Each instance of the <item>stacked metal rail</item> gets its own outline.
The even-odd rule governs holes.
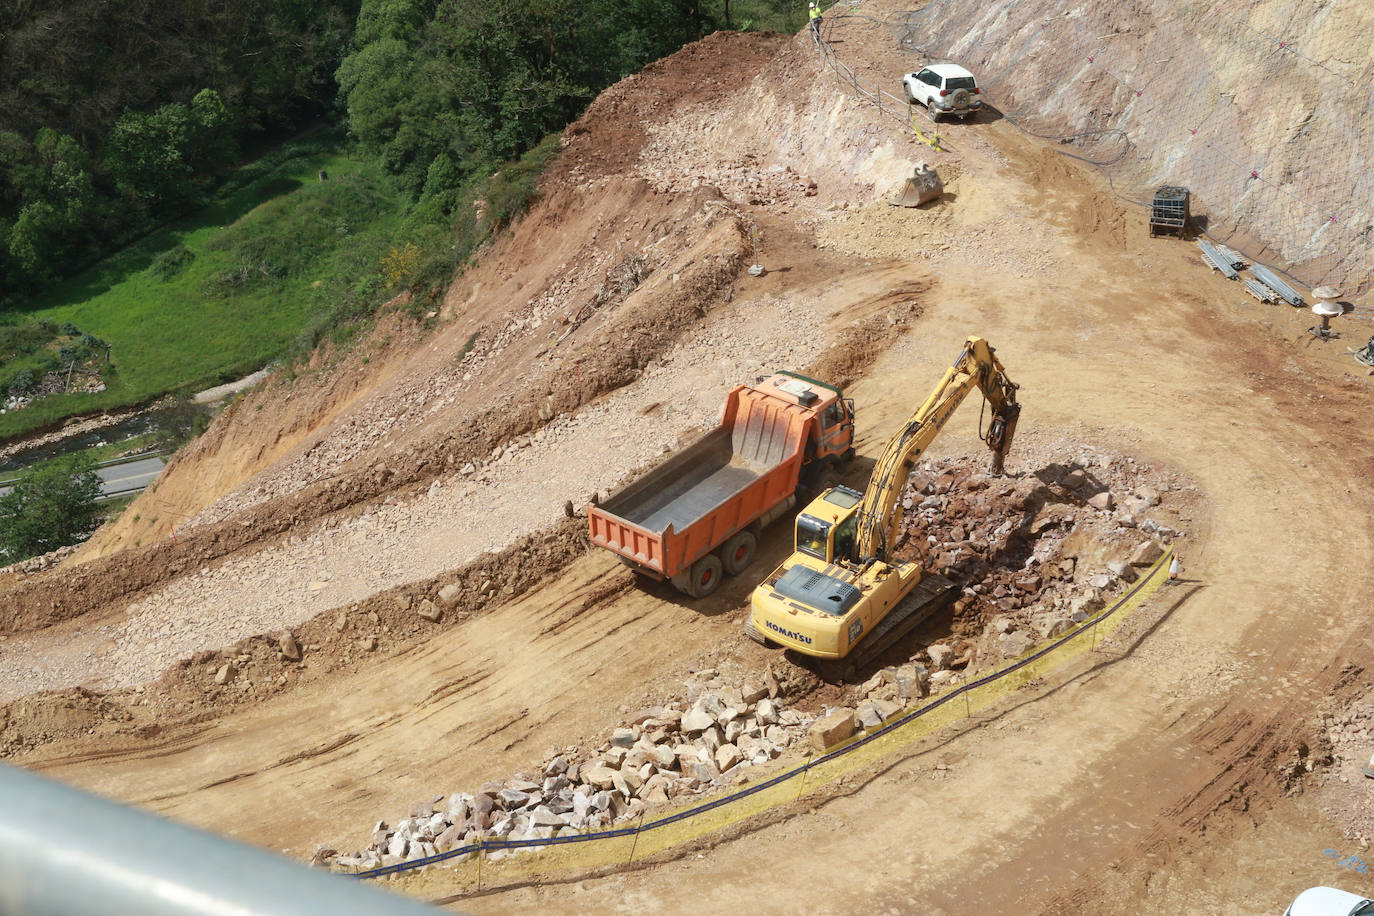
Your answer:
[[[1303,298],[1290,286],[1285,282],[1273,271],[1263,265],[1256,263],[1250,269],[1251,274],[1275,292],[1285,301],[1296,307],[1302,307],[1305,303]]]
[[[1203,255],[1204,263],[1220,272],[1229,279],[1236,280],[1239,276],[1229,257],[1221,253],[1213,243],[1200,239],[1196,242]]]

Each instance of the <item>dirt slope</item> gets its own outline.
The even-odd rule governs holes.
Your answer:
[[[1342,882],[1319,850],[1349,843],[1293,776],[1292,762],[1327,697],[1345,690],[1371,647],[1360,609],[1374,579],[1365,558],[1374,548],[1374,439],[1362,421],[1371,388],[1337,347],[1309,348],[1302,315],[1253,303],[1199,264],[1191,244],[1148,237],[1137,213],[1123,210],[1101,179],[1002,122],[949,126],[949,152],[931,155],[886,118],[837,92],[799,37],[701,110],[685,108],[671,126],[649,127],[629,185],[590,177],[588,196],[627,205],[607,218],[626,232],[640,203],[658,197],[662,220],[703,220],[694,238],[710,246],[712,226],[745,235],[762,226],[767,273],[756,286],[734,273],[733,290],[632,373],[609,361],[608,378],[634,379],[581,411],[640,417],[608,456],[679,433],[704,417],[709,389],[752,365],[739,347],[779,346],[767,358],[817,359],[816,327],[845,346],[818,358],[857,375],[861,452],[872,456],[936,380],[969,332],[988,337],[1021,387],[1025,443],[1081,438],[1174,469],[1199,483],[1201,506],[1180,546],[1189,583],[1171,588],[1111,645],[1104,663],[1025,692],[967,734],[866,774],[822,804],[694,855],[595,880],[561,877],[459,902],[466,912],[581,909],[690,911],[747,899],[764,912],[1120,911],[1279,911],[1303,885]],[[597,554],[576,562],[517,600],[501,600],[425,639],[394,639],[376,655],[253,702],[188,704],[157,732],[136,734],[92,721],[96,734],[29,746],[20,759],[61,778],[300,856],[321,842],[358,845],[357,827],[424,797],[508,774],[556,745],[604,732],[621,709],[724,654],[758,668],[775,659],[738,633],[749,583],[785,553],[787,532],[775,530],[750,571],[702,604],[687,604],[667,591],[622,588],[616,566]],[[507,385],[521,365],[496,354],[481,369],[504,387],[471,389],[463,408],[533,411],[543,438],[481,468],[493,497],[559,429]],[[929,210],[895,212],[867,206],[918,155],[958,174],[952,198]],[[394,503],[422,507],[464,479],[461,468],[439,461]],[[535,294],[506,277],[490,335],[535,315]],[[977,412],[965,407],[936,445],[936,455],[977,452]],[[458,340],[477,275],[493,284],[510,268],[490,261],[449,297]],[[358,463],[408,475],[401,434]],[[907,61],[881,37],[849,48],[897,73]],[[680,389],[702,400],[677,412],[653,366],[681,370]],[[704,225],[714,187],[743,218]],[[126,692],[104,698],[133,717],[147,709]],[[542,326],[506,346],[537,354]],[[672,225],[635,229],[639,253]],[[452,362],[452,350],[420,353],[417,366]],[[797,874],[835,875],[820,894]],[[0,664],[15,666],[15,637],[0,646]],[[233,519],[202,525],[205,537],[237,527]],[[1246,877],[1217,881],[1240,857]],[[556,284],[553,258],[535,275]],[[114,606],[95,599],[93,621]],[[596,166],[609,175],[630,157]],[[880,341],[865,349],[854,328]]]

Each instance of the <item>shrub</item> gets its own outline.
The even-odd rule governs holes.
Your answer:
[[[9,562],[15,562],[78,542],[89,534],[94,524],[101,483],[89,458],[79,455],[22,474],[10,492],[0,497],[0,548]]]
[[[12,393],[18,394],[22,394],[34,388],[38,381],[33,372],[27,369],[24,369],[17,373],[10,382],[9,389]]]
[[[163,282],[168,281],[178,274],[196,258],[195,253],[184,246],[179,245],[156,255],[147,270]]]

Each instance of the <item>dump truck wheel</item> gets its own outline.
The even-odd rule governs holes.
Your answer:
[[[746,569],[754,556],[757,545],[757,539],[751,531],[741,531],[728,540],[721,551],[724,571],[731,576],[738,575]]]
[[[695,598],[703,598],[714,592],[718,587],[723,576],[722,571],[722,563],[719,557],[713,554],[709,554],[696,562],[691,569],[689,584],[689,594]]]

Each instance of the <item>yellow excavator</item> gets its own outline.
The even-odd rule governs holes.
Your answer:
[[[891,556],[901,526],[898,502],[912,468],[972,389],[980,389],[993,416],[986,432],[979,433],[992,451],[991,473],[1001,476],[1004,457],[1011,445],[1020,410],[1016,389],[985,339],[970,336],[958,358],[932,393],[886,446],[863,493],[843,486],[832,487],[808,504],[795,521],[795,552],[753,591],[746,634],[764,645],[784,647],[820,660],[821,675],[841,682],[953,600],[957,586],[914,562],[900,562]]]

